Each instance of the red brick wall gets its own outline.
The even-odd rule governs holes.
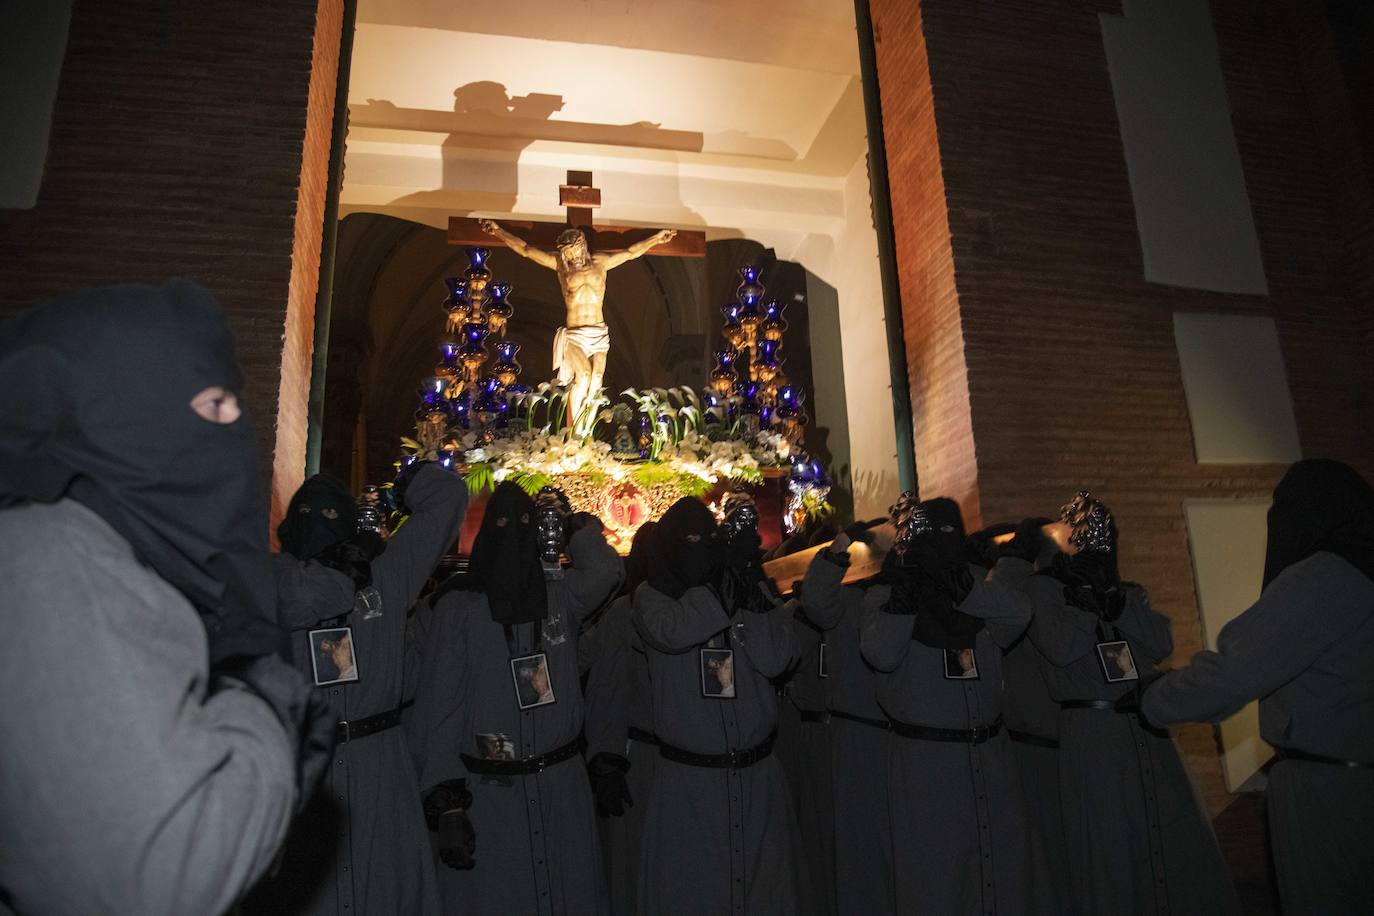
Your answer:
[[[76,0],[57,101],[46,170],[36,209],[0,211],[0,303],[14,307],[73,288],[190,276],[215,291],[229,312],[247,377],[244,398],[256,419],[265,478],[278,456],[304,449],[302,365],[308,376],[323,172],[326,163],[342,0],[217,0],[180,4],[151,0]],[[275,424],[280,398],[289,393],[300,405],[288,404],[281,433]],[[283,334],[292,331],[285,365],[292,382],[283,386]],[[319,61],[325,82],[312,81],[312,65]],[[316,41],[317,6],[323,26]]]
[[[956,285],[934,104],[919,10],[910,2],[872,3],[872,12],[888,165],[893,182],[893,219],[911,396],[918,485],[923,496],[947,495],[957,498],[970,525],[976,525],[980,509],[959,296]]]
[[[315,307],[319,283],[321,246],[343,17],[343,0],[319,0],[317,24],[314,36],[291,261],[281,363],[271,495],[271,514],[275,538],[275,522],[285,514],[289,500],[304,479],[309,394],[311,382]]]
[[[987,522],[1051,512],[1078,487],[1089,487],[1113,505],[1123,529],[1122,572],[1146,584],[1155,603],[1173,618],[1177,660],[1187,659],[1202,644],[1182,503],[1187,498],[1267,495],[1284,468],[1271,465],[1197,465],[1171,325],[1176,310],[1240,311],[1273,315],[1278,322],[1304,454],[1339,457],[1374,472],[1374,455],[1365,416],[1370,402],[1361,350],[1369,328],[1341,265],[1346,225],[1336,207],[1342,183],[1319,154],[1318,129],[1289,22],[1290,0],[1214,0],[1214,19],[1235,127],[1271,291],[1265,297],[1228,295],[1146,284],[1097,12],[1120,12],[1119,3],[1021,0],[993,4],[951,0],[909,0],[870,0],[875,26],[882,30],[877,52],[914,400],[923,386],[943,382],[942,360],[912,344],[933,331],[911,327],[936,319],[937,330],[953,323],[942,310],[953,301],[962,330],[964,372],[955,372],[946,398],[957,403],[966,373],[977,501]],[[1184,728],[1179,739],[1214,811],[1227,801],[1211,727]],[[928,290],[929,269],[918,253],[944,245],[947,224],[955,289]],[[949,437],[934,452],[969,451],[957,423],[945,420],[934,434]],[[938,140],[944,194],[932,184],[929,152],[913,161],[912,150]],[[923,95],[933,99],[933,117],[913,113]]]

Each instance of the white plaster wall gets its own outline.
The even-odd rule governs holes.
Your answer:
[[[872,223],[871,196],[866,157],[860,157],[843,181],[844,227],[829,240],[829,263],[809,264],[805,250],[798,259],[834,286],[838,292],[845,393],[849,424],[849,439],[856,519],[874,518],[885,515],[898,492],[899,484],[889,365],[876,232]]]

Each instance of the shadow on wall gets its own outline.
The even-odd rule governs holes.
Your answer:
[[[869,520],[887,516],[889,508],[896,500],[901,491],[900,482],[895,472],[886,470],[878,471],[866,470],[852,476],[854,512],[857,520]]]
[[[668,130],[653,122],[613,125],[557,120],[552,116],[564,108],[565,100],[562,94],[537,93],[513,97],[502,83],[480,80],[455,88],[453,112],[398,107],[388,100],[369,99],[366,104],[350,106],[350,126],[448,134],[442,144],[442,174],[439,188],[405,195],[390,202],[391,208],[449,208],[452,191],[462,189],[467,200],[479,203],[468,211],[513,212],[520,193],[518,167],[521,152],[537,140],[694,152],[703,149],[703,135],[698,132]],[[482,150],[480,161],[459,153],[464,150]]]

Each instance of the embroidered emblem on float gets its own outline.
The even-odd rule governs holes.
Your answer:
[[[652,512],[652,507],[647,493],[632,481],[626,481],[608,488],[604,491],[599,509],[599,515],[604,524],[618,537],[628,541],[642,524],[650,519]]]

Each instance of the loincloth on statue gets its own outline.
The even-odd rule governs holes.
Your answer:
[[[563,383],[570,382],[574,376],[573,367],[568,359],[567,349],[572,346],[589,359],[594,355],[608,353],[610,345],[609,327],[604,323],[600,323],[570,327],[560,327],[556,333],[552,349],[552,367],[557,372],[558,382]]]

